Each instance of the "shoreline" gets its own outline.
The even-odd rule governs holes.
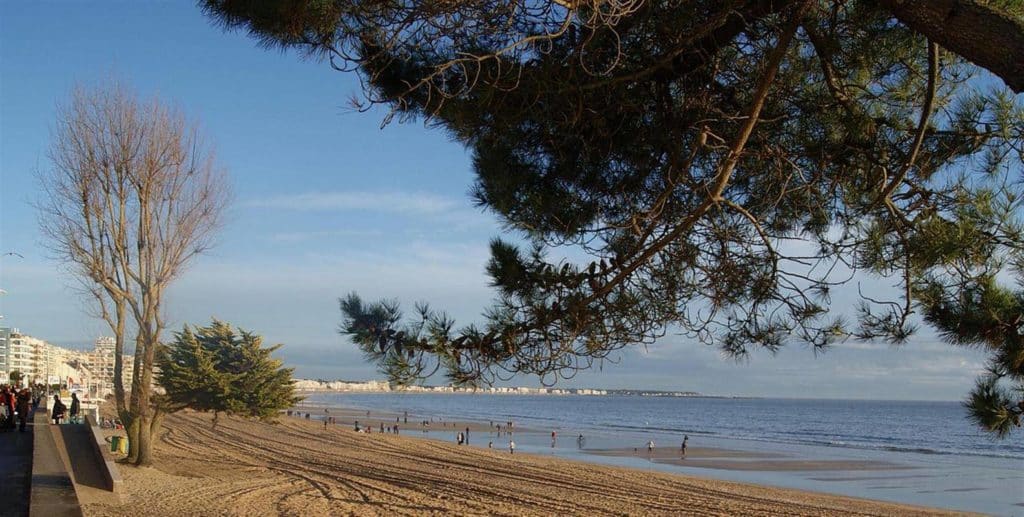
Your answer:
[[[433,514],[550,515],[556,513],[588,515],[609,514],[658,514],[827,515],[841,513],[876,515],[951,515],[959,512],[678,474],[602,465],[535,454],[461,446],[419,436],[357,433],[340,425],[324,427],[320,421],[282,417],[275,425],[223,416],[217,428],[211,428],[212,416],[188,411],[168,416],[157,441],[155,469],[122,468],[130,501],[121,506],[86,504],[86,515],[162,515],[188,513],[231,514],[309,514],[410,515]]]

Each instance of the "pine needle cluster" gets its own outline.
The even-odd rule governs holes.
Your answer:
[[[186,326],[160,351],[158,381],[165,392],[164,398],[167,406],[174,409],[190,408],[197,411],[212,412],[217,416],[221,413],[268,420],[301,400],[295,393],[291,376],[293,369],[283,367],[281,361],[271,356],[281,345],[262,347],[262,337],[215,319],[209,327]]]

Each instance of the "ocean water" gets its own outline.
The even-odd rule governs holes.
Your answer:
[[[414,416],[501,422],[513,419],[518,427],[543,431],[515,437],[522,451],[563,456],[580,460],[687,473],[694,475],[1000,515],[1024,515],[1024,429],[1000,441],[974,427],[965,417],[965,409],[957,402],[708,398],[616,396],[545,396],[397,393],[382,394],[316,393],[306,399],[310,403],[388,412],[409,411],[411,423]],[[790,459],[883,461],[897,464],[901,469],[869,471],[739,471],[677,466],[651,462],[639,457],[611,457],[588,454],[586,449],[644,447],[648,440],[677,447],[683,435],[688,435],[690,447],[713,447],[784,454]],[[549,431],[556,431],[563,437],[555,447],[550,445]],[[573,438],[579,434],[586,436],[586,445],[581,451]]]

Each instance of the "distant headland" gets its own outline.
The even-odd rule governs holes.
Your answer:
[[[694,391],[677,391],[626,389],[562,388],[528,387],[484,387],[474,388],[449,385],[435,386],[421,386],[417,385],[403,386],[393,385],[387,381],[376,380],[362,381],[339,380],[329,381],[325,380],[295,379],[295,388],[300,391],[311,392],[327,391],[377,393],[385,392],[495,394],[522,395],[573,395],[594,396],[619,395],[661,397],[688,397],[721,398]]]

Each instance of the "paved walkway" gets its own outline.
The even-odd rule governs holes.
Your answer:
[[[32,469],[33,435],[33,425],[31,418],[26,432],[22,433],[17,430],[0,432],[0,516],[29,516],[29,492]]]

